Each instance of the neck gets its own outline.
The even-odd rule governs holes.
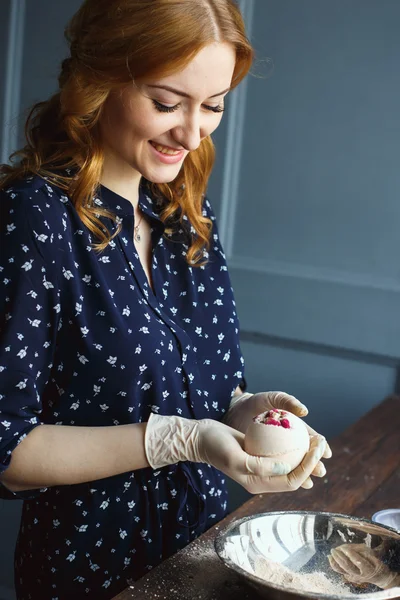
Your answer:
[[[135,210],[138,208],[139,188],[141,178],[141,174],[127,164],[122,162],[110,151],[106,150],[100,183],[106,187],[132,203]]]

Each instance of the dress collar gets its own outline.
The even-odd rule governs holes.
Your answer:
[[[132,217],[134,220],[134,212],[132,203],[125,198],[114,192],[108,188],[100,184],[98,190],[93,199],[94,205],[107,209],[117,215],[121,218],[126,217]],[[153,199],[150,188],[150,182],[144,178],[142,178],[139,185],[139,193],[138,204],[141,211],[154,220],[158,221],[158,226],[161,226],[161,231],[165,231],[165,226],[159,215],[162,208],[162,202]],[[63,170],[71,177],[76,173],[77,169],[71,168],[67,168]]]
[[[98,194],[94,198],[94,204],[100,207],[108,209],[121,217],[128,216],[133,216],[134,212],[132,203],[115,192],[104,186],[100,185]],[[138,205],[141,211],[150,217],[160,222],[159,207],[150,195],[150,191],[147,183],[145,182],[140,184],[139,191]]]

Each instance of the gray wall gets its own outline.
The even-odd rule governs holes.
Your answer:
[[[256,0],[247,2],[250,35],[260,60],[254,70],[256,76],[247,78],[245,98],[232,119],[233,140],[226,147],[233,182],[215,194],[220,201],[220,221],[242,326],[242,341],[250,390],[283,389],[300,397],[310,408],[309,423],[330,438],[397,388],[400,349],[398,227],[400,220],[398,157],[400,153],[399,117],[400,83],[397,67],[400,55],[397,27],[400,17],[400,2],[393,0]],[[247,497],[237,487],[236,499]]]
[[[7,101],[6,94],[9,87],[9,79],[7,82],[7,75],[11,70],[9,65],[10,59],[8,49],[12,42],[10,38],[11,4],[11,0],[7,0],[1,5],[0,32],[0,80],[2,83],[0,90],[0,153],[3,149],[3,141],[8,132],[10,124],[9,121],[9,116],[6,112],[6,107]],[[6,157],[1,154],[0,155],[3,159]]]
[[[400,78],[396,75],[400,48],[396,24],[400,17],[400,4],[395,0],[302,0],[271,0],[254,2],[252,38],[261,56],[273,57],[274,73],[268,78],[249,77],[238,185],[229,201],[229,210],[235,212],[231,240],[227,234],[227,248],[241,319],[249,376],[253,389],[282,386],[299,395],[312,407],[312,419],[329,436],[339,432],[344,423],[337,416],[344,408],[353,421],[394,387],[400,347],[400,321],[398,317],[400,275],[397,255],[400,177],[397,161],[400,149],[399,120]]]
[[[400,1],[390,0],[242,0],[242,6],[259,60],[251,77],[231,96],[224,120],[216,135],[217,163],[208,191],[217,213],[237,300],[250,391],[284,389],[300,397],[310,408],[309,423],[330,438],[396,389],[400,350],[400,321],[398,314],[400,283],[397,235],[400,218],[398,157],[400,153],[399,111]],[[16,115],[54,91],[59,64],[66,49],[61,36],[65,23],[79,5],[81,0],[1,0],[0,39],[0,81],[9,81],[9,89],[0,88],[0,148],[14,150],[22,133],[14,128]],[[0,502],[0,600],[12,597],[12,553],[19,517],[19,502]],[[6,70],[7,60],[8,21],[11,5],[20,9],[19,26],[24,28],[11,51],[11,72]],[[232,483],[232,509],[249,496]]]
[[[220,221],[242,327],[242,341],[250,390],[283,389],[300,397],[310,408],[309,423],[330,438],[397,388],[400,349],[398,227],[400,220],[398,155],[400,150],[399,120],[400,80],[398,73],[400,45],[397,29],[400,17],[400,3],[396,0],[252,0],[245,3],[250,16],[248,29],[259,58],[254,77],[247,78],[245,98],[232,119],[232,141],[226,146],[232,183],[216,193],[220,202]],[[235,486],[236,500],[247,497]]]

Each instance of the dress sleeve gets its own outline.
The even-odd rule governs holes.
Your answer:
[[[0,474],[4,472],[10,464],[12,451],[33,429],[41,424],[42,403],[41,398],[51,372],[60,312],[60,291],[58,283],[54,243],[54,234],[42,211],[43,202],[37,202],[38,194],[30,198],[26,192],[14,192],[9,190],[0,192]],[[36,497],[41,491],[13,493],[0,483],[0,497]]]

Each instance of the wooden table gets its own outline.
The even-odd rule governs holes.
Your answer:
[[[113,599],[116,600],[161,600],[165,599],[194,600],[255,600],[255,592],[249,587],[232,571],[225,567],[216,554],[213,545],[216,535],[233,520],[257,513],[278,510],[317,510],[341,513],[369,518],[379,509],[400,507],[400,396],[391,396],[373,409],[331,442],[333,457],[326,462],[327,474],[324,479],[314,479],[314,487],[310,490],[301,489],[293,493],[256,495],[184,549],[167,560]]]

